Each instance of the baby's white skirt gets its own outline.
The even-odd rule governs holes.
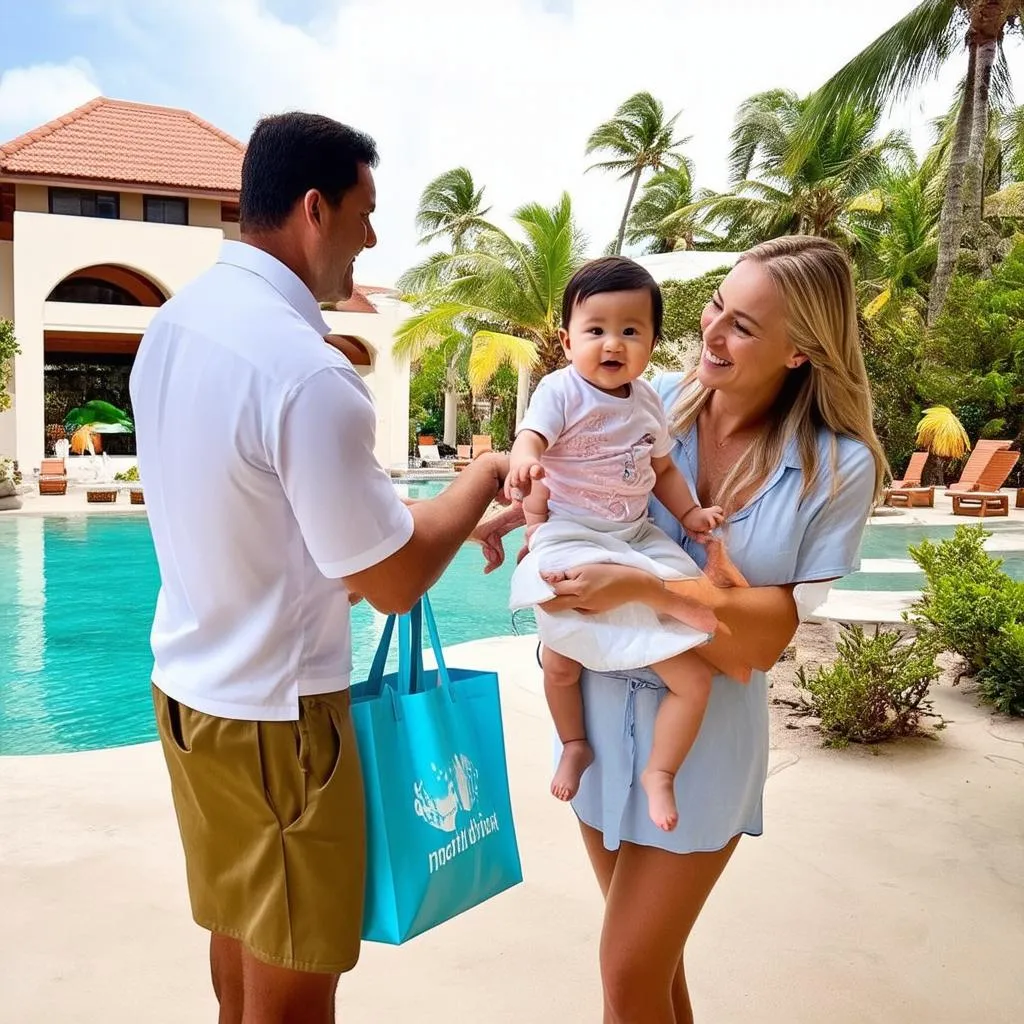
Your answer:
[[[510,609],[534,607],[542,644],[594,671],[616,671],[656,664],[708,641],[711,635],[661,616],[645,605],[635,601],[605,613],[584,615],[573,611],[545,612],[542,606],[556,595],[553,590],[541,577],[541,572],[562,572],[589,564],[610,563],[634,566],[667,580],[695,577],[701,573],[695,562],[661,530],[645,518],[631,523],[553,518],[538,527],[531,538],[530,551],[515,570],[511,582]]]

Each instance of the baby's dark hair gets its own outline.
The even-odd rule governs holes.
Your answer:
[[[576,272],[565,289],[562,308],[562,327],[567,330],[575,307],[592,296],[604,293],[646,289],[651,297],[655,341],[660,340],[663,323],[663,302],[660,288],[650,273],[636,262],[620,256],[609,256],[590,261]]]

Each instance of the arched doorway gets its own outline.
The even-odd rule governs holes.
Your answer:
[[[157,284],[138,270],[111,264],[86,266],[69,275],[56,285],[47,297],[48,302],[61,302],[159,307],[168,297]]]
[[[46,451],[51,453],[55,442],[65,435],[64,420],[70,410],[94,399],[106,401],[132,416],[128,382],[142,330],[112,332],[73,328],[75,318],[60,329],[45,329],[44,334],[44,410]],[[140,308],[161,306],[169,297],[160,285],[138,270],[114,264],[99,264],[81,268],[63,278],[49,293],[46,302]],[[135,435],[112,434],[92,437],[98,451],[100,446],[112,456],[131,456],[135,454]]]

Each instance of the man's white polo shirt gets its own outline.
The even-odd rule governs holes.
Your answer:
[[[159,309],[143,339],[130,377],[140,470],[162,580],[152,633],[155,683],[171,697],[196,710],[223,717],[270,720],[296,719],[299,696],[345,689],[351,673],[350,604],[342,578],[377,564],[405,545],[413,533],[412,517],[374,456],[375,415],[370,395],[348,359],[322,340],[329,330],[310,291],[291,270],[262,250],[240,242],[225,242],[218,263]]]

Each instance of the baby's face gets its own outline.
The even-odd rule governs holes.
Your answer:
[[[601,293],[591,296],[576,305],[571,314],[568,331],[560,330],[560,338],[567,358],[582,377],[599,389],[615,395],[627,395],[629,383],[639,377],[648,365],[655,341],[651,294],[645,289]]]

